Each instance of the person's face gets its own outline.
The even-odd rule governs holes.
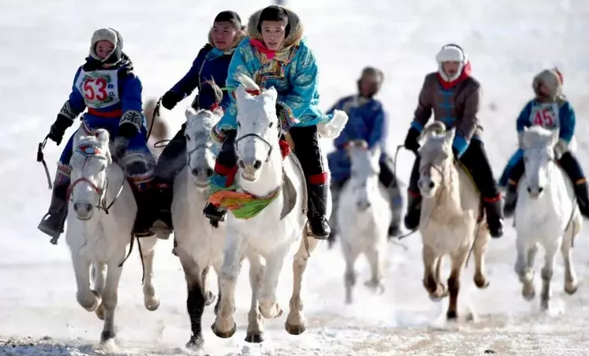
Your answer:
[[[365,97],[369,97],[377,93],[380,88],[380,84],[381,84],[379,76],[375,74],[369,74],[363,76],[360,81],[360,85],[359,87],[360,91],[360,95]]]
[[[456,75],[460,66],[460,62],[456,61],[451,61],[447,62],[443,62],[442,66],[445,73],[450,77],[452,77]]]
[[[95,51],[97,55],[100,59],[104,59],[113,51],[114,47],[114,45],[109,41],[105,40],[101,40],[96,43],[96,46]]]
[[[271,50],[275,51],[279,50],[283,43],[285,39],[286,32],[285,31],[287,25],[287,21],[262,21],[262,35],[263,41],[266,47]]]
[[[237,34],[237,30],[232,23],[224,21],[225,22],[215,22],[213,26],[212,35],[213,45],[220,50],[226,50],[232,45],[235,40]]]

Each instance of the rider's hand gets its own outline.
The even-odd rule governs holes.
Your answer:
[[[56,121],[51,125],[49,135],[48,133],[48,138],[55,142],[58,146],[61,142],[66,129],[74,122],[67,117],[61,114],[58,114]]]
[[[169,110],[172,110],[177,104],[180,101],[184,98],[184,95],[170,90],[164,94],[161,100],[161,103],[163,107]]]
[[[411,127],[409,130],[405,139],[404,146],[407,149],[414,152],[416,155],[418,151],[420,147],[420,146],[418,142],[418,139],[421,133],[415,128]]]

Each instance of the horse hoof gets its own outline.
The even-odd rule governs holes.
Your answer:
[[[101,303],[99,307],[97,308],[95,312],[97,316],[100,320],[104,320],[105,316],[105,309],[103,304]]]
[[[574,286],[565,286],[565,289],[564,289],[567,294],[572,295],[576,293],[578,289],[578,286],[576,285],[572,285]]]
[[[529,291],[524,290],[522,293],[523,298],[527,301],[532,301],[535,297],[535,290]]]
[[[187,348],[191,350],[198,350],[202,348],[204,343],[202,336],[194,336],[194,334],[186,344],[186,348]]]
[[[474,281],[477,288],[482,289],[486,289],[490,284],[488,280],[484,277],[479,277],[481,278],[475,278]]]
[[[457,319],[458,317],[457,312],[453,310],[447,312],[447,320],[452,321]]]
[[[449,295],[447,288],[442,284],[438,284],[438,286],[435,292],[429,294],[431,300],[435,302],[439,302],[440,301]]]
[[[304,325],[292,325],[287,322],[286,324],[285,322],[285,328],[287,332],[291,335],[300,335],[306,331],[306,326]]]
[[[146,309],[150,311],[154,311],[158,309],[160,305],[160,300],[157,298],[152,298],[150,299],[146,299],[145,301],[145,305]]]
[[[262,343],[264,340],[263,333],[253,334],[255,333],[247,333],[245,340],[246,342],[251,343]]]
[[[101,336],[101,343],[103,344],[111,340],[115,339],[116,335],[114,331],[110,330],[112,331],[102,331]]]
[[[217,337],[225,339],[227,338],[231,338],[235,333],[237,329],[237,327],[235,323],[231,329],[227,331],[222,331],[217,328],[216,323],[213,323],[213,325],[211,327],[213,331],[213,332]]]
[[[215,301],[216,299],[216,295],[211,291],[207,291],[206,299],[205,303],[205,307],[206,306],[212,305]]]

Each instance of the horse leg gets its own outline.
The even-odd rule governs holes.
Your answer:
[[[197,349],[201,348],[204,342],[202,331],[202,318],[206,302],[205,290],[201,279],[202,271],[192,256],[181,249],[178,249],[178,254],[185,276],[187,287],[187,296],[186,305],[190,320],[191,328],[191,336],[185,347],[192,349]]]
[[[365,285],[370,288],[374,290],[376,293],[380,294],[384,293],[383,274],[382,270],[383,268],[382,263],[381,246],[369,246],[366,252],[366,256],[371,269],[371,279],[366,282]]]
[[[485,255],[487,246],[490,236],[488,232],[488,229],[483,226],[479,226],[475,239],[474,246],[475,270],[474,281],[476,286],[481,289],[488,287],[489,283],[486,276],[485,267]]]
[[[145,279],[143,288],[144,298],[144,304],[147,310],[154,311],[158,309],[160,302],[155,289],[154,282],[153,263],[155,248],[157,241],[157,236],[140,238],[141,248],[145,272]]]
[[[211,291],[209,287],[208,280],[210,268],[210,266],[207,266],[202,270],[201,275],[202,284],[205,295],[205,306],[208,306],[214,303],[216,298],[215,294]]]
[[[353,304],[353,294],[352,296],[353,288],[356,283],[356,279],[355,262],[360,252],[347,243],[348,239],[341,239],[341,243],[342,249],[344,255],[346,266],[344,277],[345,287],[346,291],[345,304]]]
[[[264,274],[264,267],[261,262],[260,256],[253,253],[248,257],[250,264],[250,273],[249,271],[250,284],[252,291],[251,303],[250,310],[248,314],[248,324],[245,342],[258,343],[263,342],[263,319],[261,313],[260,315],[258,300],[258,294],[261,286],[261,282]]]
[[[105,313],[104,324],[103,330],[101,334],[101,344],[105,344],[114,340],[116,333],[114,322],[115,309],[118,301],[118,287],[122,271],[122,267],[119,267],[119,263],[124,257],[124,253],[121,253],[120,255],[110,261],[107,268],[107,275],[102,304],[103,304]]]
[[[100,262],[96,262],[92,264],[91,271],[92,278],[94,281],[94,289],[100,296],[104,294],[103,293],[105,286],[107,274],[107,267],[105,263]],[[100,320],[104,320],[105,309],[102,302],[98,307],[95,312],[97,316]]]
[[[463,268],[469,253],[469,247],[465,247],[460,249],[452,254],[452,264],[450,277],[448,279],[449,300],[449,304],[447,314],[447,320],[454,320],[458,318],[457,308],[458,296],[460,288],[460,279]]]
[[[236,283],[241,270],[241,264],[243,252],[243,242],[241,237],[233,229],[228,228],[226,232],[223,264],[220,273],[220,299],[215,321],[212,327],[213,332],[220,338],[229,338],[233,336],[236,331],[237,327],[233,317],[235,309],[235,295]]]
[[[577,279],[574,267],[572,256],[572,248],[574,236],[575,232],[570,228],[565,234],[561,247],[561,252],[563,257],[565,268],[565,284],[564,288],[565,292],[571,295],[575,293],[578,287],[577,283]]]
[[[546,252],[545,257],[545,263],[543,268],[541,272],[542,282],[541,303],[541,307],[544,311],[549,309],[549,303],[552,292],[551,289],[551,280],[553,276],[553,272],[556,261],[556,255],[560,247],[560,239],[547,246],[546,244],[545,249]]]
[[[280,274],[284,265],[285,259],[289,246],[285,247],[279,247],[267,258],[264,278],[260,293],[260,311],[264,318],[268,319],[272,319],[282,316],[283,311],[277,301],[276,291]]]
[[[446,291],[444,286],[440,282],[440,274],[441,256],[437,256],[436,252],[428,245],[424,244],[422,252],[423,253],[424,275],[423,283],[430,296],[433,301],[438,301],[445,297]]]
[[[94,312],[101,303],[101,297],[97,292],[90,289],[90,262],[72,251],[72,259],[77,285],[77,294],[76,294],[78,303],[85,309],[90,312]]]
[[[304,233],[299,249],[295,255],[293,261],[293,291],[289,305],[290,310],[285,324],[285,328],[288,333],[292,335],[301,335],[306,329],[306,325],[303,310],[303,303],[301,297],[302,284],[304,275],[310,255],[314,250],[318,244],[319,240],[309,237]]]
[[[535,296],[535,290],[533,281],[534,279],[534,273],[533,268],[538,246],[535,244],[530,247],[524,238],[518,235],[516,242],[517,250],[517,257],[515,265],[515,270],[519,277],[520,282],[523,284],[522,289],[522,295],[526,301],[532,300]]]

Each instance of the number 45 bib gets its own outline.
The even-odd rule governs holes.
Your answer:
[[[120,102],[118,90],[117,70],[99,70],[88,72],[82,70],[79,75],[75,85],[83,97],[87,107],[97,109],[107,107]]]
[[[531,125],[539,125],[545,128],[550,129],[560,128],[559,115],[559,108],[557,103],[540,103],[534,102],[531,109],[530,120]]]

